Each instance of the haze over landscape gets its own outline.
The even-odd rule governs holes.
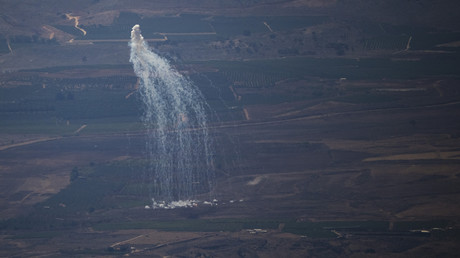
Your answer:
[[[460,223],[460,119],[460,77],[460,7],[456,1],[402,0],[200,0],[135,0],[131,1],[101,0],[66,1],[0,0],[0,257],[168,257],[455,257],[459,252]]]

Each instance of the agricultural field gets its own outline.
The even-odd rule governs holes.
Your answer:
[[[458,209],[456,203],[446,204],[444,198],[455,198],[458,183],[456,149],[458,138],[458,125],[454,119],[459,93],[455,86],[458,79],[443,75],[423,76],[428,69],[420,66],[410,75],[400,76],[389,71],[361,76],[353,68],[347,73],[333,74],[356,61],[341,59],[320,60],[302,59],[200,62],[183,64],[204,72],[190,74],[190,78],[201,88],[213,111],[210,129],[220,148],[215,157],[218,188],[211,196],[205,193],[197,199],[218,199],[218,205],[172,210],[147,210],[143,207],[150,204],[147,193],[152,186],[145,177],[149,164],[144,155],[145,136],[139,118],[142,114],[135,92],[126,98],[134,89],[136,81],[133,76],[121,77],[61,78],[34,77],[37,85],[11,85],[4,88],[2,115],[7,124],[2,125],[3,133],[9,135],[22,134],[60,138],[3,150],[1,161],[11,163],[7,178],[11,178],[16,163],[28,158],[22,170],[26,174],[35,169],[35,162],[54,156],[48,165],[42,164],[39,174],[57,182],[54,191],[40,184],[32,188],[29,183],[18,181],[3,190],[5,207],[1,229],[10,234],[3,241],[11,245],[27,243],[32,251],[37,240],[45,246],[54,241],[64,241],[59,249],[45,248],[51,252],[73,255],[104,255],[125,254],[138,250],[141,254],[174,253],[190,244],[205,253],[221,254],[225,250],[235,250],[232,241],[241,241],[264,250],[264,240],[271,244],[280,243],[294,253],[307,249],[326,254],[319,246],[326,246],[335,252],[351,252],[350,247],[331,248],[339,243],[357,245],[360,251],[353,249],[356,254],[393,253],[411,253],[413,248],[430,248],[434,244],[453,245],[459,235],[454,219]],[[162,247],[162,241],[148,242],[146,236],[165,233],[175,235],[187,233],[199,234]],[[385,71],[387,62],[380,60],[365,60],[367,69]],[[83,249],[71,244],[75,239],[68,236],[79,227],[78,243]],[[106,240],[95,240],[98,245],[87,245],[83,242],[101,236],[107,236]],[[67,68],[52,70],[57,74],[65,75]],[[299,63],[312,69],[294,69]],[[85,112],[87,106],[96,108],[97,112]],[[210,241],[219,247],[209,247],[203,244]],[[391,239],[404,239],[403,244],[398,244]],[[372,244],[364,244],[362,239],[371,239]],[[44,180],[33,177],[28,182]],[[222,239],[233,240],[223,245]],[[22,139],[12,137],[17,144]],[[88,125],[77,133],[82,124]],[[323,74],[315,74],[314,67]],[[28,73],[43,73],[39,70]]]

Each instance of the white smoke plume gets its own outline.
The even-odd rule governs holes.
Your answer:
[[[149,138],[147,142],[147,150],[150,154],[151,168],[147,175],[148,185],[152,185],[151,198],[168,202],[182,200],[188,200],[197,194],[211,189],[213,180],[212,161],[213,152],[210,138],[208,134],[206,112],[207,105],[201,93],[193,83],[174,69],[169,62],[152,51],[144,40],[139,25],[134,25],[131,32],[131,40],[129,44],[131,48],[130,61],[133,65],[134,71],[140,79],[139,91],[144,105],[144,112],[143,121],[149,131]]]

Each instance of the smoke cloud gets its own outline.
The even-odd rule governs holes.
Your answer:
[[[208,133],[206,111],[207,105],[199,89],[188,79],[175,70],[168,61],[150,50],[141,33],[140,26],[134,25],[131,32],[131,40],[129,44],[131,48],[130,61],[133,65],[134,71],[140,80],[139,90],[144,107],[143,121],[149,132],[146,147],[150,157],[151,165],[146,177],[147,184],[152,187],[150,198],[160,201],[168,201],[189,200],[198,194],[208,191],[212,188],[213,178],[212,158],[213,154],[211,140]]]

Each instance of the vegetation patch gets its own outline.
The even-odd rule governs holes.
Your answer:
[[[245,61],[206,61],[205,63],[218,69],[223,73],[231,75],[234,74],[254,74],[258,75],[263,74],[269,78],[274,74],[286,78],[294,78],[317,77],[333,79],[348,78],[346,79],[365,80],[394,79],[408,79],[439,75],[444,75],[457,76],[460,72],[459,59],[455,56],[439,56],[423,58],[417,61],[407,60],[392,61],[391,59],[387,58],[347,59],[349,58],[321,58],[299,57],[276,59],[255,60]]]
[[[395,97],[387,95],[379,94],[358,94],[356,95],[351,95],[337,98],[336,101],[347,102],[345,103],[362,104],[379,103],[395,101],[399,99]]]
[[[54,231],[42,231],[38,232],[29,232],[21,234],[14,235],[6,238],[10,239],[33,239],[48,238],[52,238],[57,237],[63,234],[62,232]]]
[[[135,222],[115,223],[99,224],[94,227],[95,230],[110,230],[133,229],[153,229],[167,231],[178,231],[201,232],[216,232],[220,231],[233,232],[240,231],[244,229],[264,228],[265,229],[274,229],[278,227],[279,223],[278,221],[270,221],[246,219],[212,219],[208,220],[194,219],[189,219],[185,220],[165,221],[145,221]]]

